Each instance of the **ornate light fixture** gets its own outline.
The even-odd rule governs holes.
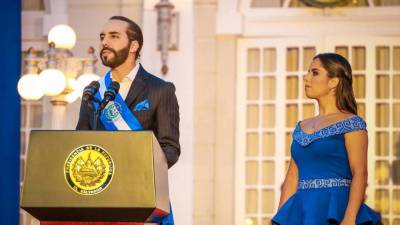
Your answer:
[[[167,0],[160,0],[160,2],[155,5],[155,9],[157,10],[158,18],[157,22],[158,24],[157,36],[158,48],[161,53],[161,58],[162,66],[161,71],[164,76],[168,73],[168,68],[167,64],[168,58],[168,50],[177,50],[177,34],[178,30],[177,25],[177,17],[178,19],[177,13],[173,13],[174,5]],[[175,43],[170,43],[173,42],[175,41]]]
[[[29,48],[25,60],[26,74],[22,75],[18,83],[18,91],[21,97],[26,100],[38,100],[45,95],[52,97],[51,102],[53,106],[53,118],[58,118],[58,120],[53,119],[54,123],[53,128],[62,128],[64,115],[66,109],[66,105],[75,101],[81,96],[83,88],[91,82],[100,78],[95,72],[95,64],[97,60],[95,55],[94,48],[90,47],[88,51],[88,57],[82,58],[74,57],[70,50],[74,47],[76,40],[76,35],[72,28],[66,25],[57,25],[50,30],[48,36],[49,47],[44,57],[39,57],[33,47]],[[82,75],[75,79],[80,72]]]
[[[74,46],[76,41],[76,36],[72,28],[66,25],[57,25],[51,29],[48,36],[49,48],[44,57],[38,57],[34,48],[30,48],[27,52],[25,60],[26,70],[26,74],[21,77],[18,83],[18,91],[21,97],[26,100],[39,100],[43,95],[52,96],[54,104],[65,104],[75,101],[79,95],[72,99],[70,94],[74,92],[78,92],[82,90],[84,86],[88,84],[93,80],[99,79],[99,76],[94,73],[95,69],[96,57],[94,53],[94,48],[90,47],[88,51],[89,56],[85,58],[75,58],[70,51]],[[75,78],[81,70],[83,73],[76,81]]]

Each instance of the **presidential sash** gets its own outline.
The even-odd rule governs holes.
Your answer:
[[[99,118],[106,130],[116,131],[119,130],[131,130],[135,131],[144,130],[138,120],[130,110],[126,104],[124,100],[119,93],[115,97],[114,101],[110,101],[105,107],[101,113]],[[99,90],[96,94],[96,98],[101,102],[103,98],[108,86],[112,83],[110,71],[103,78],[99,80],[100,85]],[[98,103],[93,103],[96,110],[98,109],[99,105]]]
[[[106,130],[115,131],[122,130],[126,130],[139,131],[143,129],[140,123],[133,113],[132,113],[119,93],[117,93],[115,99],[107,104],[101,113],[99,117]],[[148,218],[148,222],[156,222],[162,225],[174,225],[174,221],[173,217],[172,208],[170,204],[170,213],[168,214],[162,211],[155,209],[151,216]],[[110,70],[103,78],[99,80],[100,85],[99,90],[96,94],[96,98],[100,101],[98,102],[93,102],[96,112],[100,106],[99,102],[103,101],[104,94],[111,83],[111,75]]]

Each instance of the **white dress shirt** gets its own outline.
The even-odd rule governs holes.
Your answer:
[[[139,63],[137,63],[135,67],[125,76],[119,84],[120,84],[120,86],[119,93],[124,100],[125,100],[126,97],[129,91],[131,85],[134,80],[139,69]],[[112,72],[111,74],[111,79],[112,77]]]

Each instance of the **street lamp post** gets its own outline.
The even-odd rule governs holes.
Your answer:
[[[81,94],[84,87],[94,80],[98,80],[99,76],[95,74],[95,68],[96,58],[93,47],[90,47],[88,51],[89,56],[85,58],[74,57],[70,51],[74,47],[76,40],[75,32],[68,25],[57,25],[50,30],[48,37],[49,47],[44,57],[38,57],[34,49],[30,48],[27,53],[25,60],[26,70],[26,74],[21,77],[18,83],[18,91],[21,97],[26,100],[37,100],[41,99],[43,95],[51,96],[52,112],[52,129],[63,129],[65,124],[66,112],[66,108],[67,104],[76,101]],[[83,74],[76,78],[81,71]]]

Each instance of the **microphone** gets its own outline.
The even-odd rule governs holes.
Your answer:
[[[93,108],[93,106],[91,102],[91,101],[94,97],[98,90],[100,85],[98,81],[92,81],[89,85],[84,88],[82,96],[82,99],[92,111]]]
[[[118,93],[120,86],[119,82],[113,81],[109,86],[107,91],[104,93],[104,97],[98,109],[99,112],[104,109],[107,104],[111,101],[113,101]]]

